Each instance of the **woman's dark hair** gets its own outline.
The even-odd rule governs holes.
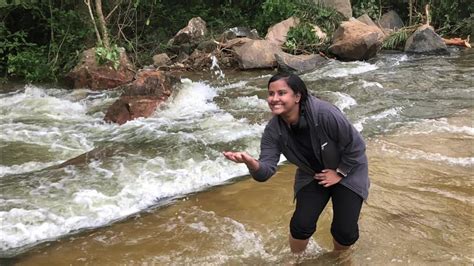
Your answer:
[[[306,86],[302,79],[298,76],[294,74],[280,73],[278,73],[271,77],[269,81],[268,80],[267,88],[269,87],[271,83],[282,79],[286,82],[289,87],[293,90],[295,94],[299,93],[301,96],[301,101],[306,101],[308,97],[308,91]]]

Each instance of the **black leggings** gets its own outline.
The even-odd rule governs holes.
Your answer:
[[[290,222],[290,232],[293,238],[303,240],[310,238],[316,230],[316,224],[321,213],[327,204],[330,198],[332,199],[333,211],[333,220],[331,226],[331,232],[334,239],[341,245],[349,246],[355,243],[359,237],[358,220],[363,201],[360,196],[339,183],[326,188],[318,184],[316,180],[300,189],[296,196],[296,208]]]

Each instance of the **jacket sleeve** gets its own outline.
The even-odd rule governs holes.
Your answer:
[[[365,142],[360,134],[352,125],[340,110],[332,104],[326,112],[321,113],[320,123],[329,138],[336,142],[341,153],[340,163],[339,161],[338,169],[346,175],[350,173],[353,168],[357,165],[367,163],[366,150]]]
[[[275,172],[280,158],[281,152],[281,148],[279,143],[276,137],[275,128],[272,127],[272,123],[269,123],[266,127],[262,136],[261,141],[260,147],[259,166],[258,170],[254,171],[249,169],[249,171],[252,176],[256,181],[263,182],[269,179]]]

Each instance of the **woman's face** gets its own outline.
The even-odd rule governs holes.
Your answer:
[[[295,94],[293,90],[289,87],[284,79],[280,79],[269,84],[267,101],[273,115],[277,115],[288,116],[295,112],[299,113],[299,105],[297,104],[301,98],[301,94]]]

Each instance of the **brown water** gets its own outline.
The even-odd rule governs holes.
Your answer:
[[[369,199],[363,207],[360,220],[360,238],[350,251],[337,255],[330,252],[332,245],[329,231],[331,219],[331,208],[326,208],[319,221],[317,232],[311,240],[306,255],[297,262],[304,265],[472,265],[474,261],[474,202],[472,158],[474,154],[473,109],[465,109],[450,117],[408,124],[391,133],[367,140],[371,183]],[[148,211],[109,226],[85,232],[42,245],[10,261],[23,265],[187,265],[193,264],[216,265],[265,265],[286,264],[294,262],[287,245],[288,225],[294,206],[292,200],[292,185],[295,168],[291,165],[282,165],[275,176],[266,183],[258,183],[250,179],[218,187],[186,197],[170,205]]]

